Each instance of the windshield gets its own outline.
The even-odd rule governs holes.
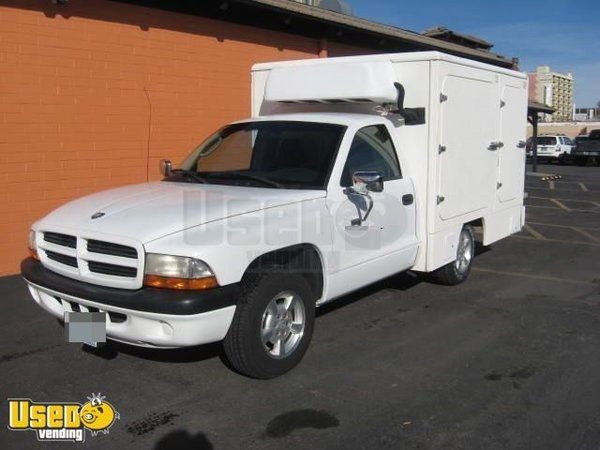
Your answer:
[[[261,121],[230,125],[217,132],[196,148],[182,164],[166,181],[181,181],[276,188],[305,189],[325,189],[342,137],[346,127],[332,124],[289,121]]]
[[[548,146],[555,145],[557,144],[556,137],[555,137],[542,136],[538,137],[537,142],[538,146]]]

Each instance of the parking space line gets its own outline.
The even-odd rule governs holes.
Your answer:
[[[584,185],[586,184],[579,182],[581,183],[578,183],[582,191],[587,192],[588,192],[588,188]]]
[[[525,224],[524,226],[525,230],[529,232],[532,236],[539,240],[545,240],[545,237],[540,233],[534,229],[528,224]]]
[[[498,275],[519,277],[538,280],[549,281],[582,285],[592,285],[596,286],[597,284],[589,281],[577,280],[572,279],[549,276],[529,274],[522,273],[518,272],[506,271],[501,271],[493,269],[484,268],[478,267],[473,267],[473,271],[485,273],[489,273]]]
[[[533,196],[533,195],[528,198],[537,199],[552,200],[552,199],[561,201],[566,202],[568,202],[590,203],[596,205],[598,204],[598,202],[593,200],[577,199],[569,198],[557,197],[553,197]]]
[[[563,184],[578,184],[580,183],[575,181],[571,181],[565,180],[564,179],[560,181],[562,185]],[[593,182],[595,185],[599,183]]]
[[[571,209],[569,208],[560,201],[554,198],[549,198],[549,200],[561,208],[567,211],[571,211]]]
[[[588,213],[599,214],[600,212],[599,210],[593,209],[575,209],[571,208],[566,210],[562,208],[551,206],[536,205],[526,204],[526,208],[538,208],[556,210],[561,210],[567,212],[579,212]]]
[[[550,238],[546,238],[542,241],[545,243],[556,243],[574,245],[580,245],[596,247],[600,247],[600,245],[592,242],[584,241],[572,240],[574,241]],[[534,241],[540,241],[539,239],[528,236],[524,236],[514,235],[510,238],[527,240]]]
[[[581,227],[575,226],[569,226],[552,224],[548,224],[533,222],[528,222],[524,227],[526,231],[527,231],[535,237],[539,239],[545,239],[545,237],[531,227],[530,225],[535,225],[552,227],[572,230],[579,234],[584,236],[593,242],[600,245],[600,238],[592,234]],[[537,237],[536,234],[542,237],[540,238]],[[570,242],[569,240],[565,242]]]
[[[585,230],[578,227],[572,227],[572,229],[591,240],[592,241],[600,245],[600,238],[597,237],[593,235]]]
[[[579,193],[583,192],[579,189],[575,189],[561,188],[555,190],[556,192],[565,193]],[[525,186],[525,191],[532,190],[539,190],[548,191],[547,187]],[[587,190],[586,193],[591,194],[600,193],[600,191],[591,191]]]
[[[573,226],[556,224],[546,223],[537,222],[531,221],[527,221],[527,223],[531,225],[542,226],[553,227],[558,228],[571,229],[575,228]],[[577,228],[581,229],[585,229],[597,231],[600,231],[600,227],[586,227],[578,226]]]
[[[554,181],[550,181],[548,182],[549,186],[549,190],[553,190],[555,189],[555,185]]]

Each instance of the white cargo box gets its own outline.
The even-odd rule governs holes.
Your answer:
[[[436,52],[407,53],[295,61],[254,65],[252,73],[252,107],[254,116],[299,112],[332,112],[380,114],[382,104],[395,102],[397,98],[396,81],[405,87],[405,107],[425,107],[425,124],[405,126],[395,119],[395,143],[407,167],[401,169],[412,179],[415,186],[417,211],[417,234],[422,244],[415,269],[430,271],[452,260],[456,253],[455,244],[462,225],[472,221],[481,221],[486,245],[520,230],[524,222],[523,194],[527,99],[527,78],[523,73]]]

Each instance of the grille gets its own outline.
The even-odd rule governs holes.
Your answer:
[[[38,247],[43,264],[52,270],[65,276],[94,284],[126,289],[139,289],[142,284],[144,253],[140,243],[132,239],[117,238],[115,243],[111,240],[95,239],[91,236],[80,235],[68,232],[64,233],[60,230],[41,230],[38,235]]]
[[[137,275],[137,268],[133,267],[127,267],[118,265],[103,263],[95,261],[88,261],[88,266],[90,271],[96,273],[107,275],[119,276],[124,277],[135,278]]]
[[[77,268],[78,267],[78,263],[76,258],[71,256],[65,255],[51,251],[45,250],[47,257],[52,260],[69,266]]]
[[[44,240],[51,243],[58,245],[72,248],[76,248],[77,238],[74,236],[57,233],[49,232],[44,232]]]
[[[87,248],[88,252],[98,253],[103,254],[128,258],[137,259],[137,251],[135,248],[123,245],[107,242],[95,240],[87,240]]]

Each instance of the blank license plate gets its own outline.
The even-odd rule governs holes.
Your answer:
[[[83,343],[97,348],[98,343],[106,343],[106,312],[70,312],[66,311],[64,316],[66,341],[72,343]]]

